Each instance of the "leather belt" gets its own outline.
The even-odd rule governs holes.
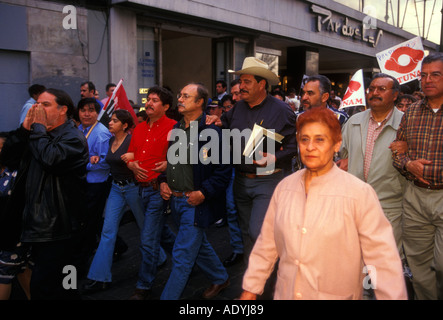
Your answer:
[[[443,185],[428,185],[419,181],[415,180],[414,181],[414,185],[416,185],[418,187],[433,190],[443,190]]]
[[[156,178],[146,182],[138,182],[138,185],[141,187],[152,187],[154,191],[155,190],[159,190],[159,186],[158,179]]]
[[[172,195],[175,197],[179,197],[177,198],[184,197],[188,197],[189,195],[192,191],[186,191],[180,192],[176,191],[172,191]]]
[[[264,177],[275,174],[282,171],[282,169],[276,169],[271,172],[273,173],[267,174],[258,174],[250,173],[239,171],[238,172],[241,175],[248,178],[253,179],[257,178],[258,177]],[[237,171],[235,172],[237,173]]]
[[[121,180],[115,180],[114,178],[113,182],[119,186],[124,186],[134,182],[134,180],[133,179]]]

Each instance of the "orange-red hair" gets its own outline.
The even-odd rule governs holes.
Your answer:
[[[342,140],[341,130],[341,126],[339,121],[337,117],[334,112],[329,109],[321,107],[316,107],[308,110],[300,114],[297,119],[296,128],[298,137],[303,126],[309,123],[315,123],[317,122],[325,124],[330,130],[331,134],[331,138],[335,144],[336,143]]]

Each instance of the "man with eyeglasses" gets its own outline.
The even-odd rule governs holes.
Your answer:
[[[340,151],[340,159],[336,162],[339,167],[371,185],[376,192],[386,217],[391,223],[400,256],[404,257],[401,238],[402,234],[401,222],[402,210],[403,188],[406,182],[403,176],[391,165],[392,161],[391,154],[389,147],[396,137],[397,131],[403,116],[402,112],[395,108],[395,102],[400,93],[400,84],[393,76],[380,73],[374,76],[367,90],[367,96],[368,110],[352,115],[342,128],[342,143]]]
[[[425,98],[411,105],[406,111],[399,127],[396,141],[406,143],[407,148],[392,147],[394,166],[409,180],[406,186],[403,199],[403,240],[406,257],[412,272],[414,290],[418,299],[443,299],[443,186],[443,53],[439,52],[428,55],[423,59],[421,73],[421,85]]]
[[[231,168],[230,164],[223,164],[221,160],[222,148],[221,129],[213,125],[207,125],[204,110],[208,100],[208,90],[201,84],[192,83],[185,86],[178,96],[178,110],[183,117],[171,133],[166,174],[159,177],[161,194],[164,200],[169,201],[172,215],[178,228],[177,235],[172,253],[172,267],[170,275],[161,295],[161,300],[179,300],[193,269],[195,263],[213,284],[201,295],[205,299],[210,299],[216,296],[229,285],[229,275],[207,238],[205,229],[222,217],[225,213],[225,191],[228,185]],[[208,147],[207,141],[200,138],[205,132],[210,132],[211,147]]]

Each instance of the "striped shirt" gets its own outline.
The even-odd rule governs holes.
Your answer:
[[[366,146],[364,158],[364,173],[365,181],[367,182],[370,167],[375,143],[384,126],[391,116],[393,112],[391,110],[384,120],[378,123],[373,117],[371,112],[371,114],[368,125],[368,129],[366,142]]]
[[[405,170],[406,163],[410,160],[424,159],[432,161],[432,163],[424,166],[423,178],[431,183],[431,185],[439,185],[443,184],[443,104],[436,113],[427,103],[427,98],[413,104],[406,110],[397,133],[397,140],[406,141],[408,146],[408,153],[393,155],[393,165],[404,175],[411,180],[415,180],[414,176]]]

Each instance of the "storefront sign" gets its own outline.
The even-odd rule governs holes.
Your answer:
[[[344,20],[338,20],[334,21],[332,18],[332,11],[323,8],[316,5],[312,5],[311,8],[312,11],[317,14],[317,32],[327,31],[336,33],[344,37],[361,41],[373,46],[376,47],[380,39],[383,34],[383,30],[371,27],[366,26],[362,21],[362,25],[354,26],[349,24],[349,18],[345,16]]]

